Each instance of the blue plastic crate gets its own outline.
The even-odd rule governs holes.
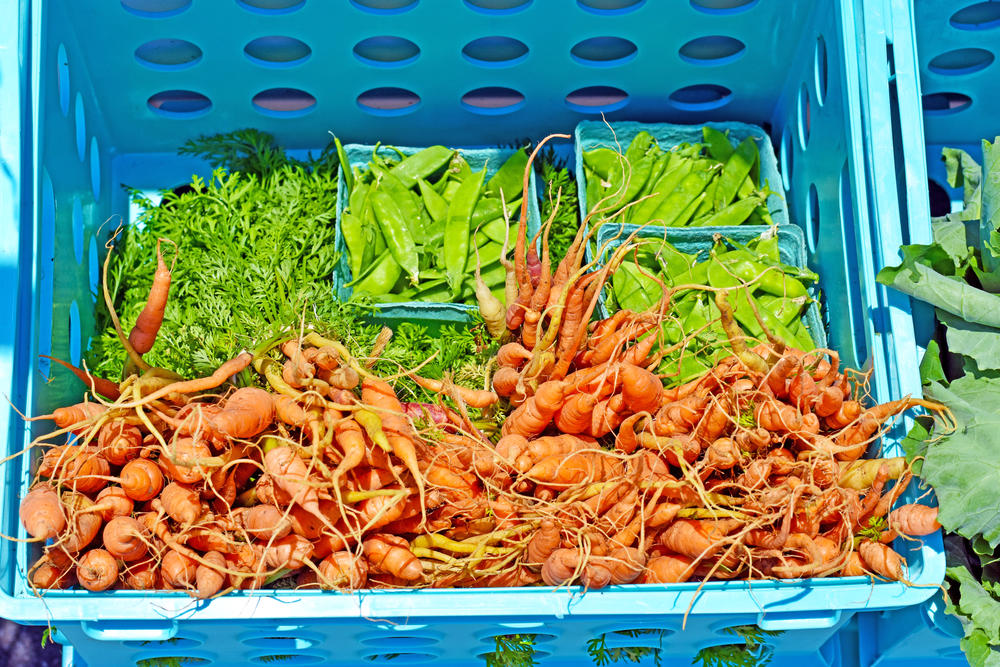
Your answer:
[[[418,322],[430,324],[455,324],[471,322],[478,309],[476,305],[443,302],[439,303],[413,301],[378,304],[373,311],[373,316],[381,322],[392,325],[402,322]],[[342,254],[334,275],[334,290],[340,300],[348,300],[353,290],[348,284],[353,279],[344,241],[340,231],[339,222],[342,213],[347,206],[347,196],[343,173],[338,174],[337,222],[335,249]],[[474,172],[487,168],[487,181],[515,151],[511,149],[458,149]],[[529,177],[529,188],[524,195],[528,196],[528,212],[527,231],[530,239],[539,228],[539,213],[535,175],[533,170]],[[350,144],[344,147],[351,166],[365,170],[376,148],[372,146]],[[378,154],[385,157],[398,157],[395,151],[385,146],[380,146]],[[405,155],[412,155],[421,149],[410,147],[395,147]],[[517,223],[518,216],[517,212],[511,219],[513,225]],[[516,238],[512,233],[510,243],[512,248]],[[471,257],[469,271],[474,269]]]
[[[0,3],[0,101],[0,285],[0,309],[8,326],[0,328],[0,377],[10,401],[34,415],[71,400],[80,387],[62,373],[49,383],[45,352],[77,362],[93,331],[93,308],[108,219],[129,213],[123,184],[143,189],[179,186],[205,164],[173,155],[178,145],[197,135],[253,126],[274,134],[285,147],[302,150],[324,146],[331,128],[347,142],[486,147],[552,131],[569,132],[582,118],[682,123],[741,121],[765,127],[779,151],[790,221],[806,231],[809,264],[821,270],[824,299],[831,314],[830,340],[848,364],[874,363],[871,391],[881,401],[910,392],[892,351],[913,335],[907,312],[884,317],[885,301],[874,285],[873,241],[882,227],[897,225],[870,182],[872,155],[858,50],[863,29],[858,0],[823,3],[700,0],[666,3],[636,0],[362,0],[335,3],[316,0],[126,0],[96,4],[61,0],[20,0]],[[469,664],[494,635],[534,631],[548,637],[544,664],[586,664],[584,641],[611,630],[652,627],[669,631],[668,654],[687,661],[701,646],[731,642],[723,628],[750,623],[784,630],[774,664],[833,664],[838,632],[855,611],[916,605],[934,590],[855,579],[630,586],[583,594],[575,589],[381,591],[346,594],[283,591],[247,592],[199,603],[180,593],[56,591],[39,600],[25,586],[24,573],[33,558],[28,544],[0,543],[0,614],[25,623],[55,622],[86,663],[123,664],[158,655],[240,663],[275,655],[362,664],[361,656],[420,652],[440,665]],[[0,470],[0,532],[23,536],[16,508],[29,476],[22,459],[13,459]],[[944,574],[940,538],[932,536],[909,559],[913,581],[934,585]],[[24,426],[12,409],[0,410],[0,458],[22,449],[45,425]]]

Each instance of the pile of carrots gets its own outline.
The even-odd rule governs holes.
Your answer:
[[[36,588],[183,590],[202,599],[285,580],[300,588],[473,587],[580,584],[589,588],[628,583],[671,583],[691,580],[862,575],[905,581],[905,559],[889,545],[898,537],[913,539],[938,529],[936,510],[920,504],[894,506],[911,478],[904,459],[860,459],[894,416],[918,405],[948,420],[944,406],[915,398],[865,407],[865,375],[841,369],[836,352],[791,350],[778,340],[747,349],[723,289],[714,294],[734,353],[703,376],[668,390],[653,370],[664,352],[657,337],[672,292],[646,313],[622,312],[591,322],[602,285],[632,247],[626,242],[601,269],[585,263],[586,223],[554,272],[547,255],[548,226],[543,227],[540,256],[527,238],[523,211],[504,303],[480,289],[480,305],[490,334],[507,341],[498,351],[490,389],[422,377],[412,368],[384,378],[370,370],[391,330],[363,358],[313,330],[273,338],[225,363],[207,378],[185,379],[142,362],[157,336],[171,276],[161,257],[148,305],[129,337],[118,334],[131,359],[124,382],[116,384],[73,369],[90,386],[92,398],[36,419],[52,419],[58,428],[31,444],[40,450],[33,484],[21,504],[21,519],[32,541],[45,543],[28,576]],[[394,381],[404,377],[441,396],[437,405],[401,402]],[[476,410],[504,416],[498,433],[486,432]],[[251,375],[252,386],[233,387],[231,378]]]

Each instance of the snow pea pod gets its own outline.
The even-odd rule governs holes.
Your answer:
[[[608,182],[612,169],[619,165],[622,158],[616,151],[608,148],[597,148],[583,152],[583,159],[585,166],[591,170],[600,179]]]
[[[465,272],[469,256],[470,230],[472,214],[479,199],[486,172],[485,168],[463,181],[449,205],[444,238],[444,261],[448,282],[454,294],[458,295]]]
[[[693,222],[690,226],[736,226],[744,223],[761,203],[757,197],[750,197],[745,199],[741,199],[718,210],[713,214],[700,217]]]
[[[377,188],[390,195],[400,211],[403,223],[412,238],[417,238],[425,233],[425,226],[420,210],[420,202],[415,192],[407,187],[389,171],[378,167],[371,167],[377,178]]]
[[[637,195],[637,199],[655,192],[654,187],[669,167],[670,159],[672,154],[668,153],[660,153],[654,160],[647,180]]]
[[[344,179],[348,193],[353,192],[354,186],[354,176],[349,159],[343,146],[340,140],[335,135],[334,140],[339,163],[339,167]]]
[[[340,223],[341,232],[348,254],[351,276],[358,276],[361,272],[364,259],[365,240],[362,220],[358,216],[345,211],[341,216]]]
[[[757,297],[757,301],[760,306],[772,313],[786,326],[791,327],[794,322],[798,319],[807,303],[807,298],[803,297],[792,298],[790,297],[780,297],[765,293]]]
[[[721,208],[731,203],[741,185],[749,175],[758,153],[755,141],[749,137],[742,141],[726,162],[721,174],[718,187],[715,192],[714,204],[717,208]]]
[[[671,226],[674,222],[693,200],[697,199],[717,171],[717,167],[711,166],[706,167],[703,160],[700,165],[694,165],[691,172],[685,176],[667,198],[661,202],[652,216],[652,219],[661,219],[664,226]]]
[[[446,219],[447,213],[448,205],[444,198],[430,186],[428,182],[424,179],[419,179],[418,184],[423,203],[429,214],[433,222],[442,222]]]
[[[754,282],[756,289],[778,296],[785,296],[793,298],[807,296],[808,292],[802,282],[795,278],[786,275],[783,271],[776,267],[770,267],[758,262],[745,258],[746,251],[735,251],[726,254],[726,258],[720,255],[715,258],[731,274],[740,280],[746,282]]]
[[[371,195],[373,210],[380,229],[385,239],[388,250],[399,266],[404,269],[413,284],[417,284],[419,280],[419,259],[413,238],[406,226],[402,212],[396,201],[385,192],[381,191],[374,191]]]
[[[498,198],[484,196],[478,201],[471,217],[471,226],[475,228],[494,219],[503,217],[504,211],[503,206]],[[508,217],[514,217],[518,212],[522,201],[519,197],[513,200],[507,200],[507,211]]]
[[[690,174],[695,161],[676,156],[676,159],[672,159],[665,172],[651,189],[651,196],[631,209],[630,220],[643,224],[652,219],[660,205],[667,199],[682,180]]]
[[[714,128],[707,126],[703,128],[703,138],[711,157],[720,162],[725,163],[730,157],[734,150],[733,146],[726,135]]]
[[[423,149],[416,153],[405,158],[389,170],[406,188],[413,188],[419,180],[427,178],[445,167],[451,160],[455,151],[444,146],[436,145]]]
[[[527,152],[522,148],[512,154],[489,180],[486,186],[486,193],[492,194],[499,198],[502,191],[504,201],[510,202],[522,194],[523,186],[523,178],[528,159]]]
[[[377,258],[367,273],[347,285],[352,287],[355,293],[362,293],[376,295],[387,294],[395,285],[402,273],[402,269],[387,249]]]

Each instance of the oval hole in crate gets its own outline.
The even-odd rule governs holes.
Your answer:
[[[294,88],[272,88],[260,92],[253,97],[252,102],[257,110],[268,115],[280,117],[295,117],[304,115],[312,110],[316,104],[316,98],[308,92]]]
[[[402,37],[383,35],[368,38],[357,43],[352,50],[357,59],[366,64],[385,67],[390,66],[402,66],[413,62],[419,57],[420,49],[416,43]]]
[[[519,40],[503,36],[487,36],[469,42],[462,49],[463,56],[474,64],[492,67],[513,65],[524,60],[528,53],[529,49],[527,45]]]
[[[809,93],[805,84],[800,87],[797,103],[798,116],[799,138],[802,149],[806,150],[810,134],[811,126],[811,113]]]
[[[183,649],[196,648],[204,643],[202,640],[194,638],[177,636],[163,641],[126,641],[121,643],[125,646],[132,648],[155,649],[160,648],[165,649],[169,648],[178,649]]]
[[[627,105],[629,98],[628,93],[621,89],[609,86],[588,86],[576,90],[568,94],[564,100],[571,109],[587,113],[608,112],[620,109]]]
[[[820,216],[818,194],[815,184],[810,184],[806,206],[806,237],[808,248],[810,253],[816,252],[816,242],[820,234]]]
[[[101,176],[100,155],[98,142],[96,136],[91,138],[90,153],[90,171],[92,190],[95,201],[99,200],[101,189]]]
[[[480,12],[494,14],[507,14],[521,11],[529,6],[532,0],[463,0],[469,8]]]
[[[201,60],[203,53],[202,49],[193,43],[182,39],[166,38],[149,41],[139,46],[134,53],[136,60],[141,64],[152,69],[161,70],[178,70],[194,66]]]
[[[384,14],[402,13],[410,10],[417,6],[419,0],[350,0],[351,4],[357,8],[368,12]]]
[[[433,646],[439,643],[438,639],[432,637],[410,636],[391,636],[369,637],[361,640],[363,644],[387,652],[401,650],[403,651]]]
[[[729,63],[736,60],[746,52],[746,45],[738,39],[722,35],[713,35],[696,38],[686,43],[680,47],[679,52],[681,59],[689,63],[700,65],[720,65]]]
[[[189,8],[192,4],[192,0],[121,0],[121,4],[125,9],[134,14],[145,17],[164,18],[178,14]]]
[[[571,55],[576,61],[586,65],[595,66],[611,66],[623,64],[634,58],[637,53],[638,48],[636,44],[624,38],[609,36],[599,36],[580,41],[571,48]]]
[[[733,14],[749,10],[757,4],[759,0],[690,0],[690,4],[696,9],[703,12],[715,14]]]
[[[99,251],[96,236],[91,236],[88,252],[88,270],[89,284],[92,300],[96,302],[99,280]]]
[[[293,12],[299,10],[305,5],[305,0],[237,0],[238,4],[245,9],[256,13],[267,14],[280,14]]]
[[[994,28],[1000,26],[1000,3],[994,2],[980,2],[966,7],[955,12],[950,18],[950,24],[956,28],[966,30],[982,30]]]
[[[513,112],[522,107],[525,99],[524,95],[518,91],[510,88],[492,86],[472,90],[464,94],[461,99],[462,104],[466,109],[475,113],[487,115],[499,115]]]
[[[817,37],[814,60],[815,80],[815,85],[817,96],[817,102],[821,105],[825,103],[828,81],[828,71],[827,54],[825,40],[822,35]]]
[[[436,660],[437,656],[433,654],[420,652],[393,652],[391,653],[385,653],[369,654],[364,657],[365,660],[374,663],[388,661],[390,665],[405,664],[417,664],[430,662]]]
[[[994,62],[996,56],[990,51],[979,48],[961,48],[942,53],[934,57],[928,64],[928,69],[938,74],[947,75],[959,75],[970,74],[982,70]]]
[[[84,226],[82,204],[78,196],[74,195],[71,207],[71,219],[73,240],[74,256],[77,263],[82,263],[83,259],[83,248]]]
[[[782,134],[780,154],[781,172],[784,188],[787,192],[791,186],[792,171],[794,162],[793,150],[790,127],[786,126]]]
[[[56,57],[57,71],[57,85],[60,108],[63,115],[66,116],[69,110],[70,90],[69,69],[68,57],[64,44],[59,44]]]
[[[75,97],[74,108],[75,132],[76,145],[80,161],[85,160],[86,144],[86,128],[85,111],[82,97],[79,91]]]
[[[860,275],[856,226],[858,222],[855,215],[853,200],[851,196],[851,184],[849,166],[846,160],[841,170],[839,186],[842,235],[842,246],[845,250],[845,268],[848,285],[848,307],[854,341],[855,362],[859,366],[865,363],[869,355],[865,333],[866,317],[862,310],[863,306],[861,290],[861,281],[855,278]]]
[[[195,91],[175,89],[163,91],[152,95],[147,101],[148,107],[153,111],[164,116],[178,118],[192,118],[208,113],[212,106],[211,100],[206,96]]]
[[[364,111],[378,115],[388,116],[395,115],[402,115],[414,111],[420,103],[420,97],[415,93],[409,90],[397,87],[380,87],[371,89],[360,94],[357,99],[357,103]]]
[[[255,664],[282,665],[306,665],[317,664],[325,662],[327,658],[321,655],[305,654],[298,653],[294,654],[275,653],[254,656],[250,658],[250,663]]]
[[[314,640],[302,637],[280,636],[274,636],[270,637],[256,637],[243,639],[242,643],[250,647],[270,650],[276,653],[287,651],[298,651],[310,648],[318,642]]]
[[[308,44],[296,38],[275,35],[256,38],[245,45],[244,52],[248,59],[257,64],[272,67],[289,67],[301,64],[309,58],[312,52]]]
[[[607,14],[624,14],[636,10],[644,4],[645,0],[577,0],[578,5],[583,9],[594,13]]]
[[[696,84],[678,89],[671,94],[668,99],[676,108],[687,111],[702,111],[718,108],[726,104],[732,97],[732,90],[717,84]]]
[[[139,667],[156,667],[168,665],[171,667],[186,667],[207,664],[213,662],[207,658],[192,656],[174,655],[168,654],[158,654],[152,655],[144,654],[134,663]]]
[[[922,106],[925,113],[933,115],[946,115],[956,113],[969,107],[973,100],[967,95],[961,93],[951,92],[941,92],[939,93],[930,93],[922,95]]]

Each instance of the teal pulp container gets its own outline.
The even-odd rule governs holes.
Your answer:
[[[871,365],[871,395],[880,402],[912,393],[913,361],[902,353],[913,340],[912,316],[873,284],[881,253],[894,240],[883,232],[900,227],[894,197],[875,176],[886,142],[871,126],[884,100],[866,97],[868,26],[859,0],[781,3],[762,0],[404,0],[122,0],[91,4],[66,0],[8,0],[0,7],[0,224],[0,349],[0,379],[11,404],[33,416],[76,398],[80,386],[60,372],[50,382],[46,353],[78,363],[95,329],[93,312],[109,219],[129,214],[124,184],[143,190],[176,187],[207,165],[173,153],[188,138],[250,126],[269,132],[293,152],[319,149],[333,131],[346,142],[487,148],[552,132],[569,133],[582,120],[694,123],[735,121],[760,126],[777,149],[789,222],[805,231],[807,262],[821,273],[829,340],[847,365]],[[478,663],[500,634],[537,634],[539,665],[588,665],[587,640],[606,638],[608,645],[657,647],[663,660],[688,662],[699,648],[733,642],[725,628],[750,624],[777,631],[774,665],[844,665],[839,634],[857,611],[905,607],[927,600],[944,574],[940,536],[934,535],[906,554],[914,587],[855,578],[612,587],[603,591],[523,589],[330,592],[286,591],[245,592],[198,602],[182,593],[54,591],[39,599],[24,578],[38,551],[27,543],[0,542],[0,615],[25,623],[53,623],[82,663],[121,665],[167,658],[194,664],[325,663],[360,665],[392,656],[395,664],[427,662],[444,667]],[[31,479],[27,459],[13,458],[0,469],[0,532],[24,538],[16,508]],[[10,407],[0,411],[0,459],[21,450],[46,427],[24,423]],[[658,630],[632,637],[625,630]]]

